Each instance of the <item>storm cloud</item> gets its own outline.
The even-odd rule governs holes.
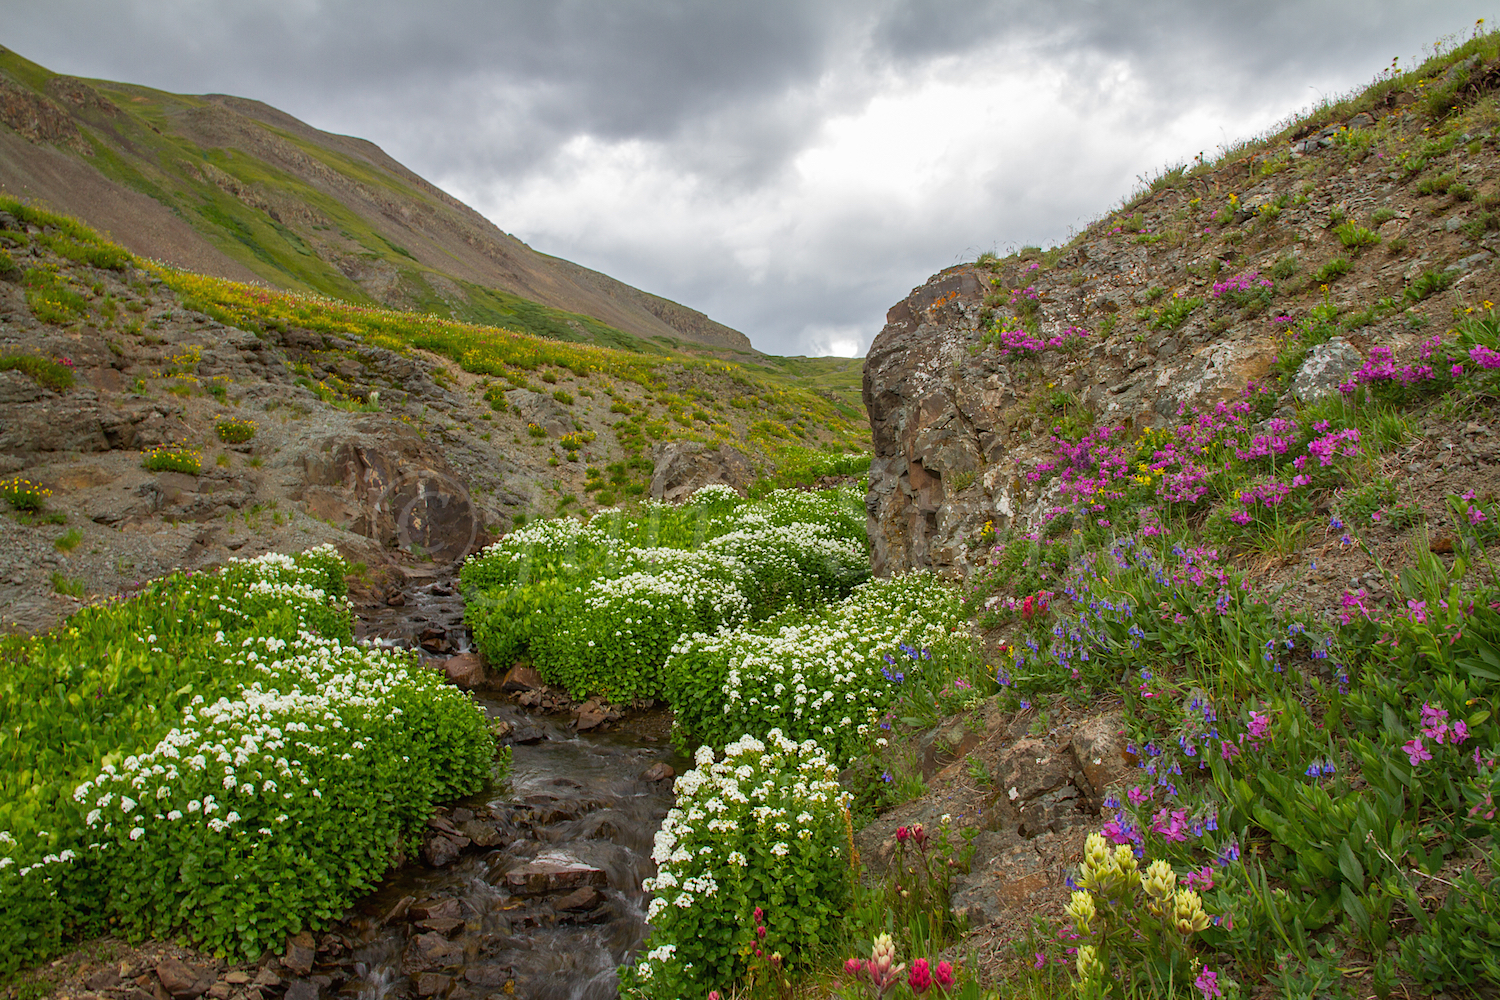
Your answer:
[[[53,70],[189,93],[227,93],[262,100],[323,129],[369,139],[539,250],[573,260],[707,312],[773,353],[862,353],[881,326],[885,309],[934,271],[980,252],[1062,240],[1156,172],[1265,130],[1301,109],[1364,85],[1398,56],[1407,67],[1445,36],[1467,35],[1489,0],[1375,0],[950,2],[946,0],[760,0],[734,3],[649,0],[466,0],[417,6],[388,0],[51,0],[44,4],[7,0],[1,43]]]

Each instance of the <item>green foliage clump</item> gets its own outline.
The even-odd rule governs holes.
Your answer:
[[[215,430],[220,440],[229,444],[238,444],[245,443],[253,439],[258,429],[256,421],[246,418],[226,417],[216,421]]]
[[[529,654],[544,678],[566,686],[576,695],[604,693],[620,699],[659,694],[659,668],[680,636],[767,616],[787,606],[840,596],[868,576],[863,521],[850,495],[782,491],[756,503],[744,503],[728,486],[705,487],[681,507],[649,503],[639,516],[604,510],[585,523],[569,519],[533,522],[468,560],[461,572],[476,642],[491,662],[504,663]]]
[[[88,309],[86,300],[69,286],[68,282],[54,271],[47,268],[29,268],[24,277],[26,303],[39,321],[54,325],[68,325],[86,317]]]
[[[1327,284],[1348,273],[1352,267],[1351,263],[1345,257],[1335,257],[1320,267],[1314,276],[1314,280],[1321,284]]]
[[[1357,251],[1379,243],[1381,239],[1372,230],[1349,222],[1336,226],[1334,232],[1344,247]]]
[[[148,471],[171,471],[197,476],[202,470],[201,452],[184,445],[158,445],[143,453],[142,464]]]
[[[293,557],[275,554],[229,565],[219,574],[173,574],[129,600],[85,608],[52,634],[0,642],[5,697],[0,700],[0,911],[0,973],[54,954],[64,936],[100,933],[108,922],[132,935],[184,936],[200,945],[236,956],[253,956],[297,930],[328,925],[383,872],[401,840],[421,827],[435,801],[473,792],[488,774],[492,744],[483,714],[469,698],[405,656],[353,646],[342,559],[328,546]]]
[[[42,510],[51,491],[40,484],[20,476],[16,476],[0,482],[0,499],[4,499],[13,510],[37,512]]]

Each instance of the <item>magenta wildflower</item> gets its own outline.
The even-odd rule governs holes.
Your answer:
[[[1217,984],[1217,972],[1204,968],[1194,982],[1194,986],[1200,990],[1205,1000],[1209,1000],[1223,996],[1222,991]]]
[[[1415,737],[1409,742],[1403,745],[1402,749],[1408,756],[1411,765],[1415,766],[1422,762],[1432,760],[1432,754],[1425,746],[1420,737]]]

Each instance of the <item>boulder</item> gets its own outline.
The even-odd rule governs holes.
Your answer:
[[[315,441],[296,458],[304,478],[296,498],[341,528],[372,539],[383,546],[418,554],[438,563],[454,563],[468,555],[480,535],[482,518],[462,483],[449,469],[442,454],[413,433],[393,429],[387,421],[368,421],[355,426],[360,434],[333,436]]]
[[[560,852],[549,852],[504,873],[504,884],[515,893],[532,895],[575,890],[585,886],[602,887],[608,884],[608,876],[603,870],[587,864],[570,855]]]
[[[539,674],[533,667],[519,664],[510,668],[505,675],[501,684],[502,690],[509,692],[517,692],[534,690],[542,688],[544,684]]]
[[[475,653],[460,653],[449,657],[442,662],[443,668],[449,682],[464,690],[472,690],[486,686],[487,676],[479,656]]]
[[[1143,247],[1101,240],[1080,244],[1049,271],[1037,260],[1009,266],[1001,273],[969,263],[944,270],[892,307],[865,358],[863,392],[874,444],[866,501],[872,568],[876,577],[925,568],[949,579],[962,580],[987,560],[988,548],[975,544],[987,525],[996,536],[1039,529],[1048,510],[1063,503],[1055,478],[1026,476],[1042,461],[1057,461],[1051,433],[1065,406],[1099,426],[1123,426],[1135,430],[1173,425],[1178,409],[1213,403],[1241,390],[1265,349],[1250,338],[1216,334],[1206,311],[1201,309],[1173,330],[1097,336],[1106,314],[1128,314],[1146,303],[1138,274],[1152,265],[1151,253]],[[1010,316],[1003,290],[1035,291],[1041,307],[1027,336],[1057,344],[1040,350],[983,343],[997,317]],[[1077,336],[1081,326],[1096,332]]]
[[[671,779],[676,775],[673,767],[665,762],[657,762],[641,774],[641,780],[651,782],[657,782]]]
[[[470,843],[469,838],[443,833],[430,834],[424,841],[421,852],[424,861],[431,867],[442,868],[456,860]]]
[[[1340,336],[1334,336],[1329,341],[1315,346],[1310,350],[1295,374],[1291,390],[1298,400],[1306,404],[1337,393],[1339,385],[1348,381],[1354,371],[1359,368],[1363,360],[1357,350]]]
[[[288,938],[286,949],[281,959],[282,965],[294,974],[306,976],[310,973],[315,959],[315,942],[306,931]]]
[[[726,484],[742,492],[748,487],[753,475],[753,470],[747,458],[739,451],[726,445],[710,450],[702,442],[682,441],[667,441],[652,446],[653,472],[650,488],[652,498],[667,502],[678,502],[704,486],[715,483]]]
[[[568,410],[549,396],[527,389],[512,389],[504,394],[507,401],[523,420],[541,427],[549,437],[559,437],[574,430],[573,419]]]
[[[1123,784],[1134,768],[1126,754],[1125,742],[1121,734],[1124,726],[1123,717],[1116,711],[1084,721],[1072,736],[1071,749],[1087,785],[1085,791],[1096,800],[1102,800],[1110,787]]]
[[[430,932],[412,936],[402,957],[402,970],[405,975],[414,976],[425,970],[462,963],[465,955],[465,947],[462,941],[451,941],[445,936],[436,932]]]
[[[1006,825],[1013,823],[1022,836],[1027,838],[1085,821],[1092,811],[1079,789],[1086,784],[1070,745],[1051,749],[1039,739],[1025,738],[1015,743],[997,762],[995,770],[996,786],[1000,791],[996,804],[998,821]]]
[[[580,708],[576,720],[576,729],[581,732],[593,729],[607,721],[609,717],[607,712],[595,705],[589,704]]]
[[[459,825],[462,833],[477,847],[486,848],[497,846],[504,842],[505,838],[498,825],[494,821],[472,819]]]
[[[558,911],[582,911],[591,909],[603,900],[603,895],[592,886],[584,886],[558,899],[554,904],[554,908]]]
[[[214,970],[191,967],[175,958],[167,957],[155,966],[156,975],[162,986],[174,1000],[189,1000],[203,995],[214,984],[216,977]]]
[[[416,980],[416,992],[419,997],[425,997],[442,996],[446,994],[452,985],[452,977],[435,973],[422,973]]]

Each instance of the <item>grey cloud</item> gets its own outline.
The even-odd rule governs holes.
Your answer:
[[[765,350],[798,354],[815,330],[858,328],[868,343],[889,306],[936,269],[983,249],[1049,242],[1110,207],[1141,176],[1198,151],[1171,147],[1174,124],[1191,110],[1222,119],[1224,141],[1240,138],[1257,122],[1367,81],[1395,55],[1410,59],[1443,32],[1459,32],[1493,7],[1488,0],[998,0],[457,0],[419,5],[395,0],[46,0],[0,0],[6,8],[3,43],[55,70],[193,93],[218,91],[264,100],[321,128],[369,137],[415,170],[460,192],[492,192],[473,199],[481,210],[540,177],[583,185],[588,176],[563,154],[573,140],[642,144],[703,212],[737,210],[766,217],[726,220],[760,233],[762,268],[745,265],[719,234],[683,220],[632,230],[559,202],[556,219],[536,217],[519,235],[538,247],[687,303],[744,330]],[[834,115],[853,114],[933,71],[1007,59],[1063,74],[1068,111],[1119,140],[1107,151],[1054,131],[998,136],[989,169],[941,178],[901,199],[787,208],[796,199],[796,158],[820,140]],[[1138,92],[1127,102],[1107,82],[1110,69],[1124,63]],[[927,141],[923,136],[892,135],[891,145]],[[510,232],[518,225],[497,213],[493,221]]]

